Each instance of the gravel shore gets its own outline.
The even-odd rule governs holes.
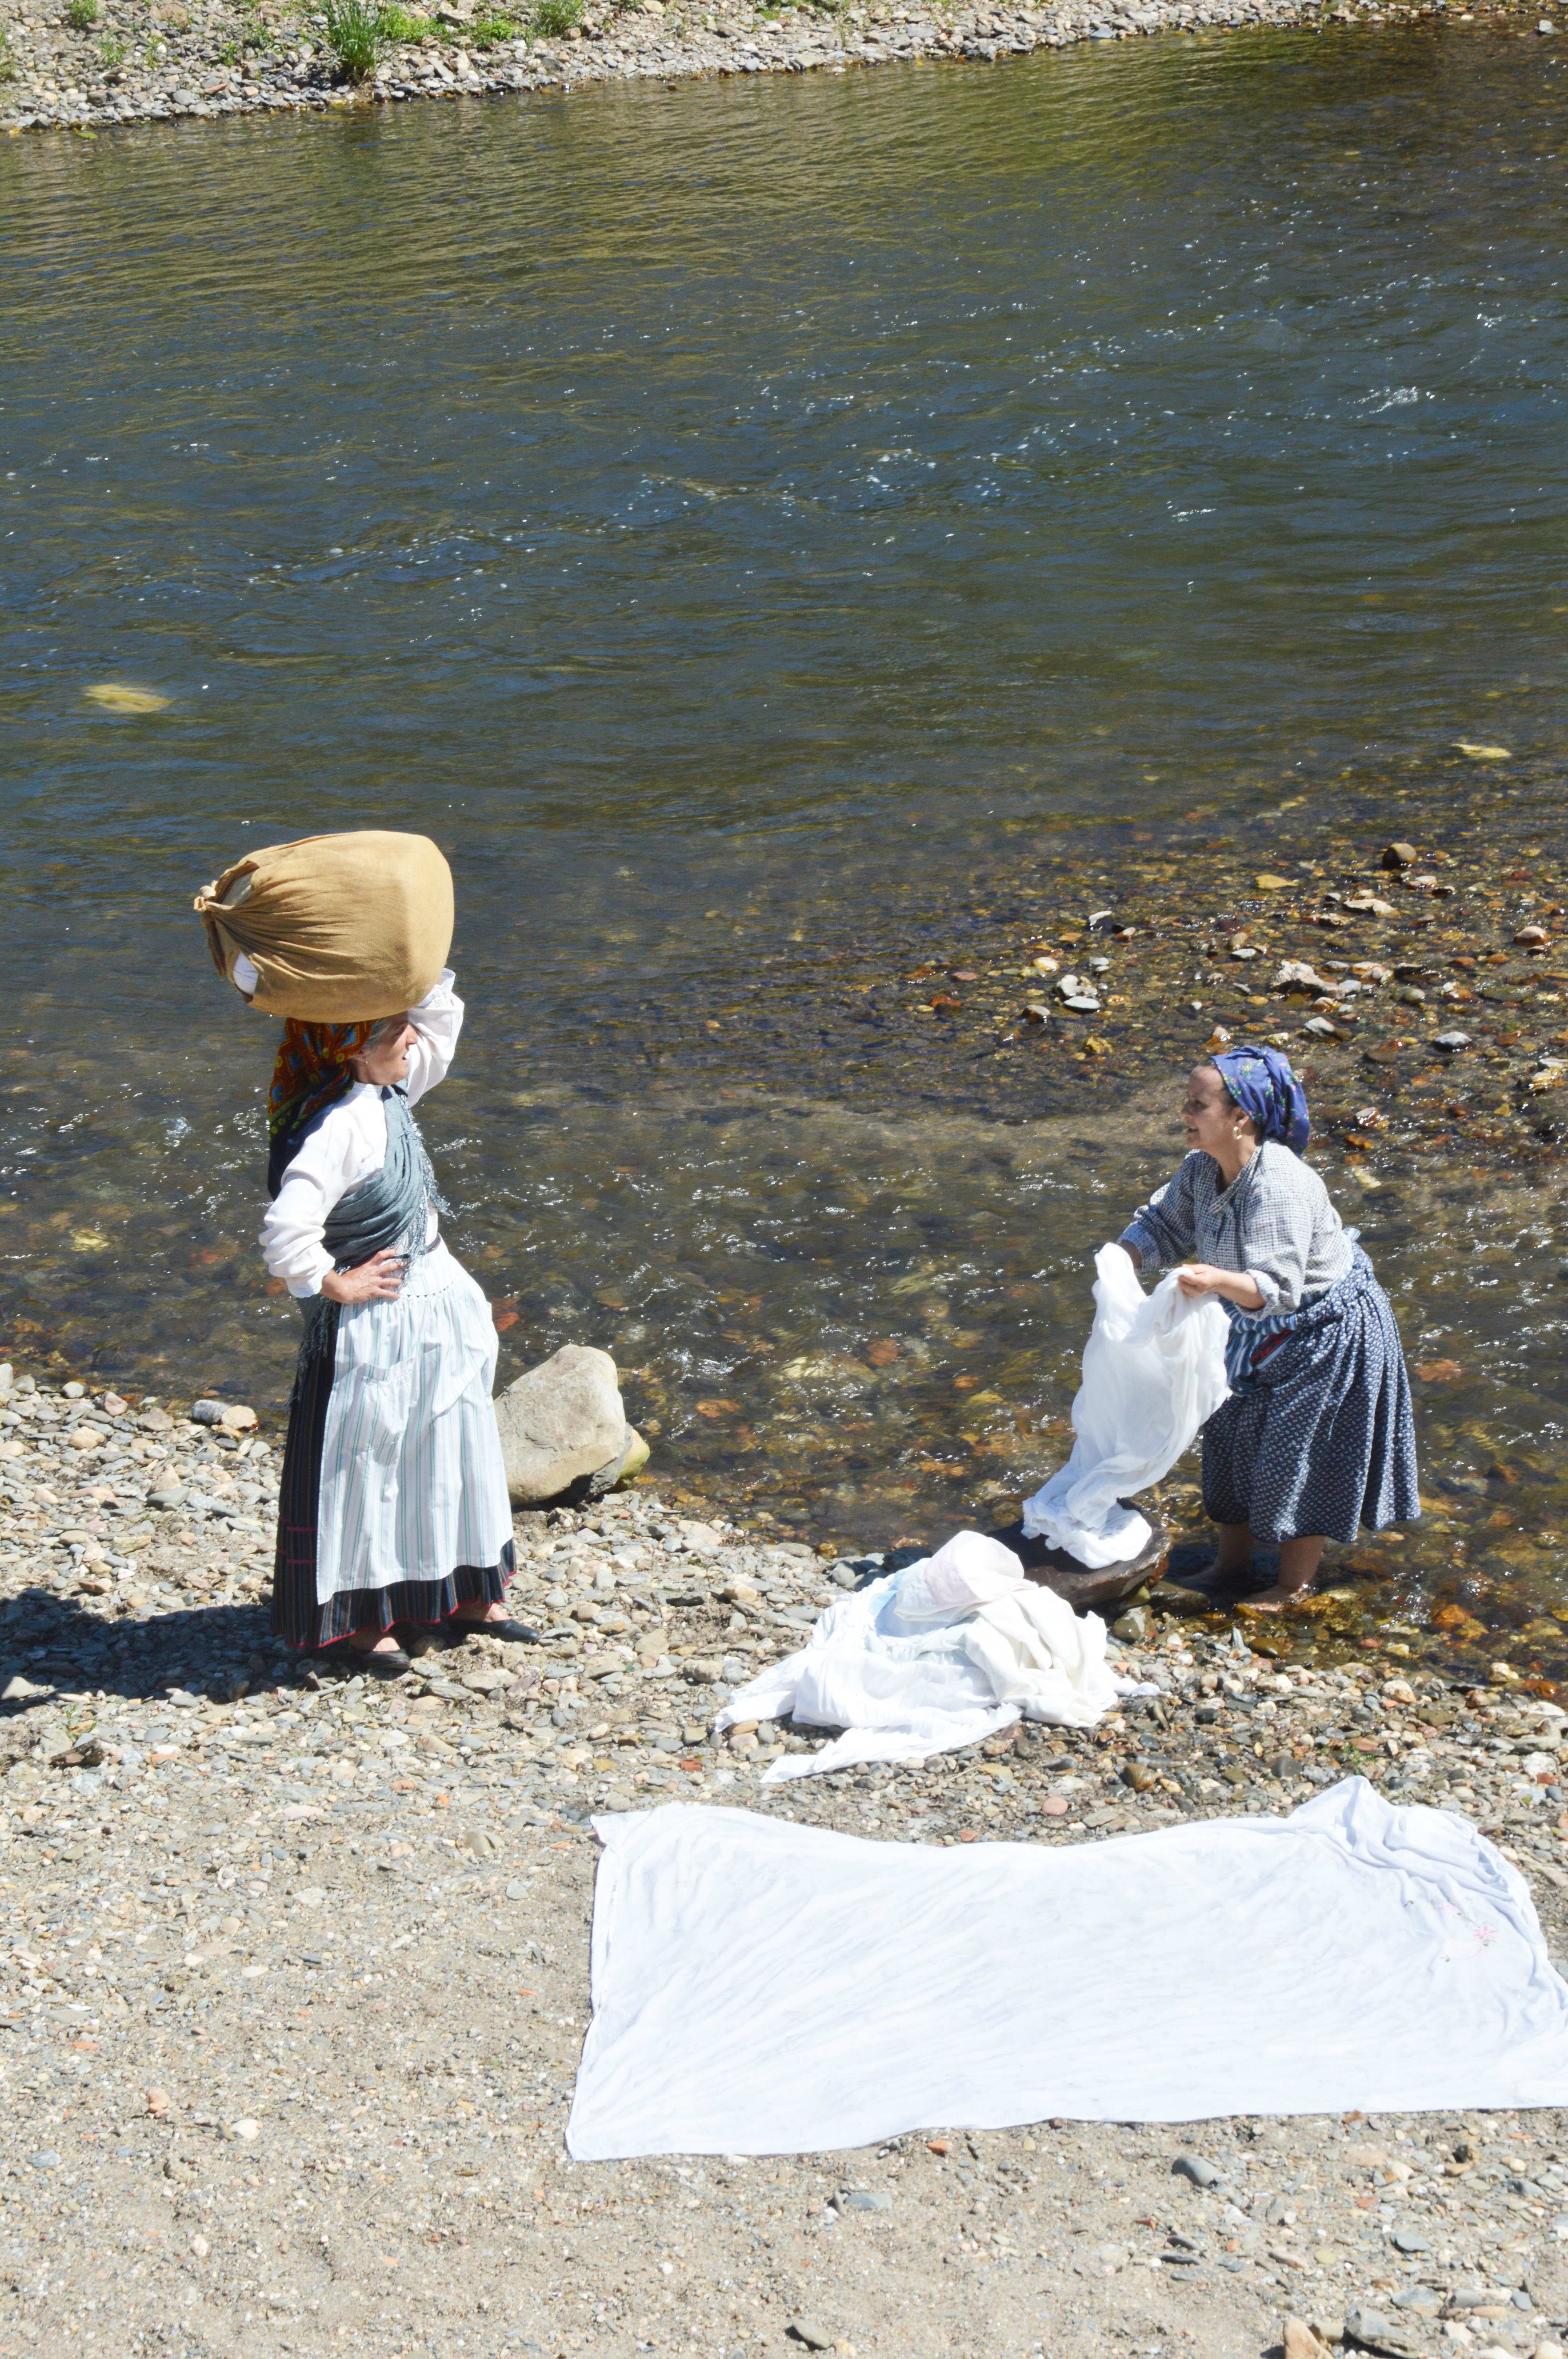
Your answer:
[[[585,2019],[596,1812],[675,1800],[735,1804],[889,1841],[1084,1843],[1193,1816],[1286,1810],[1345,1773],[1467,1813],[1530,1875],[1552,1947],[1566,1946],[1562,1708],[1509,1676],[1462,1688],[1384,1648],[1319,1649],[1287,1669],[1219,1617],[1134,1609],[1122,1664],[1159,1688],[1087,1735],[1031,1726],[917,1770],[865,1770],[764,1789],[765,1763],[816,1739],[765,1726],[714,1741],[712,1713],[730,1687],[794,1646],[820,1608],[874,1568],[676,1511],[645,1490],[519,1517],[516,1608],[544,1633],[537,1649],[482,1639],[429,1652],[392,1686],[289,1661],[267,1639],[262,1606],[277,1437],[193,1423],[184,1411],[20,1378],[0,1411],[0,1866],[11,1955],[0,2003],[5,2109],[0,2184],[0,2351],[513,2353],[881,2351],[902,2354],[1260,2354],[1317,2331],[1389,2351],[1552,2353],[1568,2308],[1568,2126],[1554,2114],[1204,2123],[1186,2129],[1065,2125],[973,2136],[939,2125],[872,2153],[573,2167],[561,2139]]]
[[[1505,21],[1507,9],[1459,10],[1434,0],[1426,5],[1306,5],[1304,0],[1068,0],[1019,7],[853,5],[842,8],[671,5],[654,0],[623,9],[589,5],[571,25],[579,0],[552,0],[514,16],[475,0],[434,0],[430,9],[391,12],[401,38],[385,45],[370,80],[346,84],[319,15],[303,0],[158,0],[149,12],[136,0],[74,0],[67,6],[14,0],[0,11],[0,129],[78,128],[435,98],[582,89],[598,83],[828,69],[922,60],[997,60],[1087,40],[1118,40],[1168,31],[1211,33],[1268,26],[1380,26],[1436,18],[1477,28]]]

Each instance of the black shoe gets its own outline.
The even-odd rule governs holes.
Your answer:
[[[542,1634],[535,1628],[513,1619],[482,1622],[455,1617],[447,1626],[466,1636],[478,1635],[509,1643],[538,1645],[543,1643]]]
[[[384,1680],[395,1680],[412,1669],[411,1658],[400,1647],[393,1649],[360,1649],[350,1647],[347,1657],[370,1676]]]
[[[465,1630],[472,1625],[452,1621],[433,1625],[398,1624],[392,1625],[391,1634],[413,1658],[431,1653],[447,1651],[463,1645]]]

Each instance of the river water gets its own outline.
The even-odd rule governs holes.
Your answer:
[[[1560,82],[1546,43],[1460,30],[1126,43],[989,70],[923,68],[7,143],[3,152],[5,917],[12,1038],[0,1075],[5,1343],[23,1359],[175,1395],[215,1387],[279,1406],[297,1332],[255,1255],[270,1033],[209,969],[189,895],[249,844],[360,823],[426,830],[452,858],[470,1029],[427,1124],[463,1254],[500,1304],[507,1372],[572,1339],[613,1349],[664,1478],[841,1539],[881,1543],[995,1512],[1056,1462],[1087,1314],[1086,1256],[1176,1159],[1178,1074],[1213,1020],[1162,987],[1141,1062],[1136,1024],[1109,1068],[1016,1050],[926,1013],[914,971],[1012,973],[1025,939],[1141,894],[1157,924],[1222,908],[1244,871],[1373,858],[1389,828],[1518,860],[1549,890],[1558,858],[1565,697]],[[1389,1152],[1375,1193],[1325,1162],[1397,1300],[1410,1351],[1461,1368],[1422,1394],[1432,1522],[1366,1565],[1385,1618],[1454,1594],[1549,1651],[1565,1479],[1554,1155],[1514,1158],[1506,1139],[1479,1162]],[[109,680],[165,701],[128,715],[86,695]],[[1506,769],[1455,754],[1456,740],[1506,745]],[[1329,1093],[1361,1095],[1344,1049]]]

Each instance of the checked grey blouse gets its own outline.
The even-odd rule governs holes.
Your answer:
[[[1254,1277],[1264,1299],[1258,1318],[1292,1311],[1323,1294],[1349,1271],[1355,1249],[1320,1177],[1285,1145],[1270,1139],[1260,1146],[1228,1188],[1215,1159],[1200,1150],[1188,1153],[1174,1176],[1137,1212],[1119,1241],[1138,1249],[1144,1270],[1168,1267],[1193,1258]]]

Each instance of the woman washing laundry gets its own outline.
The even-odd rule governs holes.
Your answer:
[[[1219,1527],[1218,1571],[1245,1576],[1257,1542],[1280,1544],[1278,1583],[1249,1603],[1275,1609],[1305,1593],[1315,1577],[1325,1540],[1351,1543],[1363,1525],[1377,1529],[1420,1515],[1411,1394],[1393,1312],[1365,1254],[1342,1224],[1320,1177],[1302,1160],[1311,1130],[1305,1097],[1288,1058],[1262,1047],[1227,1049],[1191,1071],[1182,1115],[1190,1151],[1171,1180],[1139,1211],[1119,1241],[1141,1271],[1177,1266],[1184,1293],[1218,1298],[1231,1323],[1226,1366],[1232,1395],[1202,1428],[1202,1477],[1205,1508]]]
[[[448,969],[416,1007],[374,1023],[287,1022],[277,1054],[269,1105],[271,1206],[261,1234],[267,1266],[304,1305],[305,1332],[291,1403],[281,1486],[271,1626],[295,1647],[319,1649],[344,1643],[374,1675],[392,1678],[410,1667],[406,1644],[440,1625],[483,1625],[491,1637],[533,1641],[537,1634],[508,1618],[503,1598],[514,1564],[511,1508],[492,1398],[497,1338],[483,1294],[439,1239],[436,1183],[410,1107],[449,1071],[464,1014]]]

